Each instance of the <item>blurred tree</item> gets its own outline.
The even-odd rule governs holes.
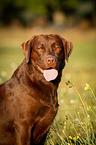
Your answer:
[[[53,22],[53,15],[55,11],[61,11],[68,16],[72,15],[76,16],[76,13],[81,19],[84,16],[88,15],[88,13],[92,14],[92,16],[94,12],[96,15],[96,5],[95,0],[73,0],[75,1],[69,0],[0,0],[0,23],[9,24],[15,19],[19,20],[23,25],[27,25],[28,22],[33,20],[34,19],[39,16],[47,16],[45,17],[49,20],[47,21]],[[89,6],[87,6],[88,4],[89,2]],[[83,11],[82,9],[83,6]],[[81,14],[82,11],[82,16]]]
[[[14,19],[18,19],[19,17],[20,12],[25,9],[24,8],[24,6],[19,2],[18,4],[18,1],[12,0],[7,0],[3,1],[5,0],[0,0],[0,20],[5,24],[10,24],[12,20],[12,19],[16,18]]]
[[[13,19],[17,19],[21,21],[22,23],[26,25],[27,22],[32,18],[37,16],[38,15],[42,15],[44,14],[46,10],[44,5],[43,2],[44,1],[36,0],[0,0],[0,21],[5,24],[9,24],[11,23]]]

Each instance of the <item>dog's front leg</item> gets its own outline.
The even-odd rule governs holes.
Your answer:
[[[25,123],[27,122],[22,122],[22,124],[16,124],[15,134],[16,142],[15,140],[14,145],[30,145],[31,131],[32,126],[27,127],[29,126]]]
[[[33,142],[35,142],[31,144],[34,145],[32,144],[36,145],[34,144],[41,145],[42,144],[41,139],[43,142],[42,138],[45,136],[49,129],[52,124],[53,121],[57,112],[57,108],[55,111],[54,109],[50,107],[49,109],[48,107],[48,112],[41,118],[40,119],[36,124],[33,131]]]

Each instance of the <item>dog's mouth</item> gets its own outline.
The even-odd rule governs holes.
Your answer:
[[[49,70],[54,68],[50,67],[46,69],[48,69]]]
[[[55,69],[54,69],[51,67],[46,70],[41,69],[37,64],[37,66],[38,70],[42,73],[43,73],[44,78],[48,81],[51,81],[56,79],[58,75],[58,71]]]

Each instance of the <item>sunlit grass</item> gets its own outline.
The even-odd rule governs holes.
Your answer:
[[[96,97],[92,89],[89,84],[86,84],[85,88],[84,86],[84,93],[82,94],[80,94],[75,85],[69,81],[66,83],[70,91],[70,88],[73,88],[75,91],[75,96],[78,100],[78,106],[76,109],[72,109],[72,111],[67,111],[66,114],[63,115],[61,120],[60,121],[57,117],[55,120],[53,125],[50,130],[48,137],[47,142],[46,144],[53,145],[95,145],[96,143],[96,131],[95,133],[96,125],[96,110],[95,106],[96,101]],[[84,96],[85,91],[88,91],[89,95],[91,93],[90,99],[95,102],[94,105],[90,106],[88,104]],[[94,120],[93,118],[92,116],[94,116]],[[89,98],[90,97],[86,98],[89,99]],[[60,112],[59,116],[61,114]],[[75,103],[74,104],[75,106]]]

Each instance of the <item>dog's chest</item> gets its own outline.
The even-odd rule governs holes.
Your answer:
[[[57,93],[56,87],[44,85],[41,84],[41,85],[36,84],[38,85],[34,84],[36,85],[32,85],[32,87],[30,91],[28,92],[29,96],[30,96],[36,100],[38,100],[36,101],[45,106],[51,107],[55,110],[56,110],[58,106]]]
[[[53,93],[49,92],[51,93],[47,92],[47,95],[45,92],[44,97],[43,95],[41,99],[40,97],[40,103],[46,106],[51,107],[55,112],[57,110],[58,106],[58,102],[56,93],[57,92]]]

